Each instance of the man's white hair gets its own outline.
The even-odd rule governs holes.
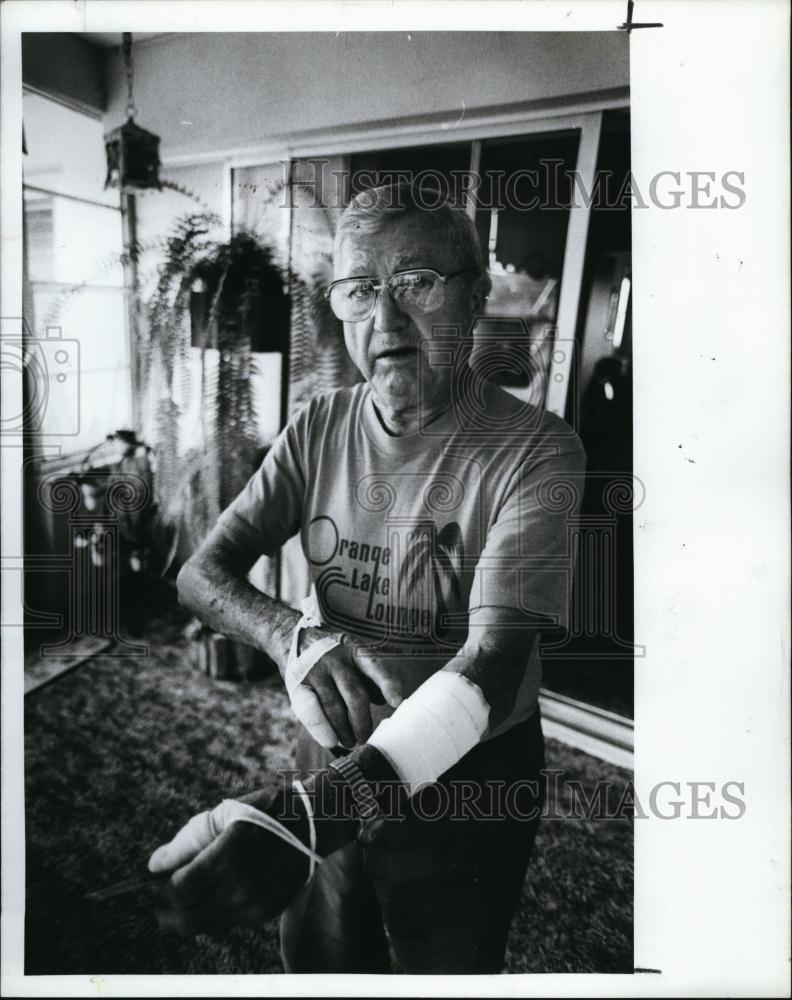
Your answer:
[[[338,222],[335,239],[335,256],[345,240],[360,235],[377,234],[390,223],[402,217],[417,215],[424,219],[428,229],[436,234],[439,242],[452,248],[458,260],[459,268],[469,267],[481,275],[486,274],[483,254],[475,225],[465,211],[454,206],[436,190],[402,181],[368,189],[357,194],[343,212]]]

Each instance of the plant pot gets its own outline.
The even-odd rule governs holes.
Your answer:
[[[196,621],[190,624],[185,632],[189,640],[188,649],[189,660],[194,669],[216,680],[232,680],[251,681],[271,675],[277,668],[271,658],[252,647],[210,630]]]

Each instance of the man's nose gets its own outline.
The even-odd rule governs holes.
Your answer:
[[[386,286],[379,291],[376,302],[374,317],[374,329],[378,332],[387,332],[401,329],[409,322],[409,318],[396,307],[389,290]]]

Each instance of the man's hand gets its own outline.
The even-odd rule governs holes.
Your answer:
[[[278,836],[250,822],[236,821],[222,828],[223,809],[221,805],[210,813],[202,813],[192,818],[169,843],[162,846],[150,858],[149,867],[152,872],[173,872],[163,891],[171,909],[158,911],[159,926],[185,934],[205,933],[217,936],[238,925],[256,926],[282,912],[304,884],[309,870],[309,859]],[[305,842],[308,837],[304,807],[291,799],[286,809],[284,795],[265,805],[268,796],[261,792],[245,798],[248,804],[279,819],[283,826]]]
[[[342,643],[324,654],[291,694],[292,706],[299,719],[324,746],[331,747],[339,744],[348,747],[364,743],[371,735],[373,727],[370,705],[386,703],[395,708],[403,699],[399,676],[390,669],[386,661],[379,659],[362,644],[344,634],[339,636]],[[322,637],[333,633],[322,627],[305,629],[301,644],[301,650]]]
[[[293,788],[285,788],[273,798],[268,792],[256,792],[193,817],[169,842],[156,850],[149,860],[150,872],[172,874],[163,890],[171,909],[158,911],[160,926],[186,934],[222,934],[235,925],[257,925],[282,913],[305,883],[310,871],[310,858],[285,840],[253,822],[232,819],[248,806],[273,818],[304,845],[312,844],[311,827],[305,803]],[[358,831],[358,820],[344,779],[328,767],[305,781],[305,790],[310,798],[317,855],[325,858],[352,840]],[[371,746],[354,749],[353,756],[365,777],[377,787],[381,783],[404,790],[388,761]],[[390,793],[387,802],[394,803]]]
[[[187,865],[175,871],[163,890],[172,908],[158,911],[160,927],[186,934],[222,934],[235,926],[256,926],[280,914],[288,905],[304,883],[307,876],[308,859],[267,831],[246,822],[235,822]]]
[[[255,560],[248,551],[231,546],[218,525],[178,574],[179,601],[215,630],[265,652],[274,660],[285,679],[294,629],[301,617],[300,612],[262,593],[250,584],[246,576]],[[352,745],[366,740],[372,731],[370,704],[385,701],[395,708],[402,699],[399,682],[386,665],[350,637],[323,627],[302,629],[300,653],[315,639],[333,635],[343,639],[341,646],[325,654],[297,687],[289,691],[292,706],[300,721],[323,746]]]

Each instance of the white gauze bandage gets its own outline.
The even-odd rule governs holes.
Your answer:
[[[300,634],[303,629],[322,626],[318,603],[313,592],[301,602],[302,615],[294,629],[284,677],[286,688],[292,708],[298,719],[318,743],[324,747],[333,747],[339,741],[323,710],[316,693],[302,682],[322,656],[340,644],[340,639],[330,636],[321,638],[301,653],[298,652]]]
[[[172,871],[188,863],[215,840],[233,822],[247,822],[259,826],[278,837],[308,857],[310,862],[308,879],[313,876],[316,866],[323,860],[316,852],[316,835],[310,799],[301,783],[295,779],[294,787],[306,810],[309,823],[310,846],[308,847],[294,834],[273,817],[246,803],[231,799],[224,800],[212,810],[208,810],[194,816],[181,828],[170,842],[161,846],[152,854],[148,864],[149,870],[154,873]]]
[[[490,708],[480,688],[461,674],[441,669],[428,679],[387,718],[382,721],[367,742],[382,753],[413,795],[422,785],[434,782],[479,742],[487,728]]]

